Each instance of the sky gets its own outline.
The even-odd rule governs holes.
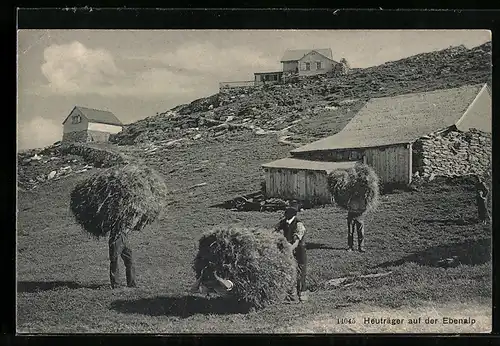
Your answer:
[[[373,66],[421,53],[438,50],[462,44],[469,48],[491,41],[491,32],[484,30],[439,30],[435,31],[395,30],[165,30],[18,30],[18,100],[17,123],[18,150],[43,147],[62,139],[62,123],[75,105],[111,111],[125,124],[164,112],[178,105],[217,93],[219,81],[244,81],[253,80],[253,72],[277,71],[281,69],[280,59],[286,49],[331,48],[335,61],[345,57],[351,66],[360,68]]]

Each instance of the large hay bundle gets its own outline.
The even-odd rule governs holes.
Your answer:
[[[77,184],[71,194],[70,208],[77,222],[91,235],[98,238],[107,235],[111,230],[127,232],[131,230],[139,231],[152,222],[158,217],[166,194],[166,188],[162,178],[152,169],[129,164],[125,166],[113,167],[101,172],[99,172]]]
[[[376,207],[379,200],[379,179],[376,173],[370,166],[358,162],[354,167],[348,170],[339,170],[331,172],[328,177],[328,184],[329,190],[334,198],[336,204],[345,209],[351,211],[366,212]]]
[[[204,234],[199,241],[199,250],[194,262],[193,268],[198,279],[203,272],[202,281],[216,271],[219,277],[229,280],[234,284],[231,294],[240,301],[245,303],[252,307],[259,308],[282,301],[295,289],[297,271],[296,262],[293,256],[290,245],[282,235],[271,231],[252,228],[229,228],[217,228]]]

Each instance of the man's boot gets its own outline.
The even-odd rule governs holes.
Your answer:
[[[111,260],[110,263],[110,280],[111,286],[113,289],[118,287],[118,280],[119,274],[118,261],[116,260]]]

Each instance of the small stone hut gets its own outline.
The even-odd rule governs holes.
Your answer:
[[[63,142],[107,142],[111,134],[119,133],[123,128],[123,124],[112,112],[108,111],[95,109],[79,106],[75,106],[63,122]]]

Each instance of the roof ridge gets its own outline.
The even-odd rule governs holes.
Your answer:
[[[326,48],[310,48],[290,49],[286,49],[284,52],[280,61],[282,62],[285,61],[294,61],[299,60],[312,52],[315,52],[326,57],[327,58],[331,60],[333,60],[333,52],[330,46]],[[302,55],[303,56],[298,56],[298,55]],[[332,56],[330,59],[330,55]]]
[[[332,49],[330,48],[298,48],[296,49],[288,49],[285,51],[290,51],[297,50],[295,51],[306,50],[312,50],[321,49],[319,50],[328,49]]]
[[[75,106],[75,107],[80,109],[82,108],[91,110],[100,111],[113,113],[111,111],[107,110],[100,109],[94,108],[83,106]]]
[[[457,87],[377,98],[372,98],[366,101],[365,105],[358,111],[340,131],[292,150],[291,153],[321,150],[331,150],[357,148],[378,147],[411,142],[423,135],[455,125],[464,114],[478,96],[486,87],[486,83],[464,84]],[[385,118],[385,112],[393,108],[391,118]],[[385,125],[392,127],[387,130]],[[416,101],[420,105],[413,105]]]
[[[372,97],[368,99],[368,101],[373,100],[381,99],[400,98],[398,97],[412,96],[422,94],[432,94],[445,91],[461,89],[464,89],[468,87],[473,87],[482,88],[487,83],[477,83],[473,84],[466,84],[456,87],[448,88],[444,88],[426,91],[420,91],[401,94],[394,95],[392,96],[388,96]]]
[[[117,125],[123,126],[123,122],[111,111],[107,110],[92,108],[84,106],[75,106],[74,109],[78,109],[87,119],[92,121],[104,124]],[[65,122],[68,119],[66,118]]]

